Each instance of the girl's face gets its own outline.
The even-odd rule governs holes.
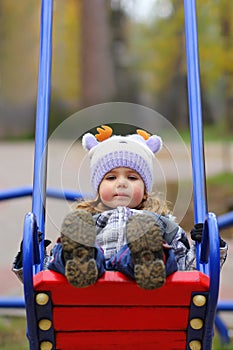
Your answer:
[[[123,167],[119,167],[112,170],[105,175],[99,187],[99,192],[100,198],[104,205],[110,208],[115,208],[119,206],[125,206],[131,208],[136,208],[142,201],[144,196],[145,190],[144,182],[138,173],[132,169]]]

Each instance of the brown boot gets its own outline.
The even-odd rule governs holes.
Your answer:
[[[95,283],[98,277],[98,272],[95,259],[95,247],[94,249],[96,234],[95,225],[91,214],[83,210],[75,210],[67,215],[62,223],[61,232],[61,239],[63,254],[65,265],[65,274],[69,283],[75,287],[81,288],[89,286]]]
[[[153,289],[161,287],[165,283],[166,277],[163,249],[163,239],[161,229],[155,222],[155,220],[152,216],[144,214],[137,214],[130,217],[127,223],[126,228],[127,241],[129,246],[134,264],[134,273],[136,282],[138,286],[144,289]]]

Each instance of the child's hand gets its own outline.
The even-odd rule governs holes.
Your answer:
[[[202,239],[203,227],[204,227],[203,223],[199,223],[195,224],[193,229],[192,229],[190,233],[191,235],[192,240],[194,240],[196,242],[201,243]]]
[[[197,223],[199,224],[195,224],[193,229],[192,229],[190,233],[191,235],[192,240],[194,240],[196,242],[201,243],[202,239],[203,227],[205,226],[201,223]],[[219,239],[220,247],[225,247],[226,244],[224,240],[219,236]]]

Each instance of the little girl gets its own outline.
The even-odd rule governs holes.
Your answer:
[[[68,214],[64,219],[61,229],[61,235],[54,247],[48,264],[48,256],[46,255],[46,268],[56,271],[65,275],[71,285],[81,288],[94,284],[103,273],[108,270],[119,271],[135,280],[138,286],[145,289],[153,289],[161,287],[164,283],[167,276],[176,271],[192,270],[196,268],[195,243],[190,246],[185,232],[175,221],[166,204],[162,204],[160,200],[151,194],[154,179],[153,162],[155,155],[162,147],[162,141],[160,137],[155,135],[151,136],[144,131],[138,129],[137,134],[126,136],[112,136],[112,129],[107,126],[97,129],[100,134],[94,135],[88,133],[83,136],[83,146],[89,152],[91,176],[91,183],[96,194],[96,199],[82,202],[77,205],[77,209]],[[15,258],[13,265],[13,270],[22,281],[22,251],[20,251]],[[191,232],[192,239],[200,242],[202,237],[203,224],[197,224]],[[220,238],[220,260],[222,266],[226,258],[227,252],[227,244]],[[51,242],[45,240],[45,247]]]
[[[126,136],[112,136],[112,129],[107,126],[97,129],[100,134],[94,135],[88,133],[83,136],[83,147],[89,152],[91,176],[91,183],[96,193],[96,199],[82,202],[78,204],[77,209],[66,215],[61,228],[61,236],[52,251],[52,258],[48,266],[49,269],[65,274],[69,283],[76,287],[82,288],[94,284],[103,273],[107,270],[119,271],[135,280],[138,286],[145,289],[153,289],[161,287],[164,283],[168,275],[178,270],[195,270],[195,248],[194,244],[190,247],[186,234],[181,227],[176,224],[167,206],[162,204],[158,198],[154,198],[151,193],[153,184],[153,162],[154,156],[162,147],[162,141],[160,137],[155,135],[151,136],[144,131],[138,129],[137,134]],[[193,232],[193,236],[201,237],[203,225],[199,225]],[[225,246],[222,261],[225,260],[227,248]]]

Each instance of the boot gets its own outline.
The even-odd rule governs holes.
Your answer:
[[[127,241],[134,264],[134,273],[136,282],[140,288],[149,290],[159,288],[165,283],[166,277],[163,248],[163,239],[161,229],[155,222],[155,219],[149,215],[143,214],[137,214],[130,217],[126,226],[126,231]]]
[[[95,259],[95,244],[96,234],[95,225],[92,216],[89,212],[82,210],[75,210],[67,215],[64,220],[61,229],[61,240],[63,253],[63,257],[65,265],[65,274],[69,283],[74,287],[83,288],[94,284],[97,280],[98,276],[98,272]]]

